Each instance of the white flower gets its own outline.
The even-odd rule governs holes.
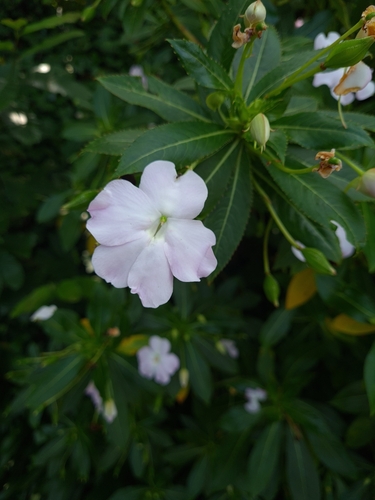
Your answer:
[[[372,96],[375,92],[375,83],[371,81],[372,71],[365,63],[361,62],[350,68],[349,73],[353,73],[348,81],[348,75],[345,79],[346,83],[342,82],[346,69],[342,68],[332,71],[324,71],[315,75],[313,81],[313,86],[316,87],[323,85],[327,85],[330,89],[331,95],[337,100],[341,97],[341,105],[347,105],[351,103],[355,100],[364,100]],[[328,47],[341,36],[335,32],[328,32],[327,38],[322,32],[314,39],[314,49],[316,50]],[[355,74],[355,85],[351,85],[352,89],[346,85],[353,80]],[[341,89],[345,90],[342,94]],[[347,87],[349,90],[346,92]],[[339,85],[341,81],[341,87]]]
[[[55,305],[51,305],[49,306],[43,306],[38,309],[31,315],[30,320],[33,321],[42,321],[47,320],[52,317],[56,310],[57,310],[57,306]]]
[[[229,339],[221,339],[220,342],[221,344],[224,348],[227,354],[232,358],[238,358],[239,354],[239,352],[235,342],[233,340]]]
[[[348,241],[346,237],[346,233],[343,227],[335,221],[331,220],[330,222],[336,226],[335,232],[339,242],[341,253],[343,258],[347,258],[351,256],[355,251],[355,247]],[[301,251],[295,248],[296,247],[291,247],[292,252],[299,261],[305,262],[306,260]],[[303,248],[305,248],[305,245],[298,241],[296,242]]]
[[[149,379],[153,379],[158,383],[162,385],[168,384],[172,376],[178,369],[180,365],[179,358],[174,354],[169,352],[171,347],[169,340],[156,336],[150,336],[149,345],[141,348],[137,351],[138,368],[141,375]]]
[[[252,389],[254,388],[247,388],[245,391],[245,396],[248,401],[244,405],[245,410],[250,413],[258,413],[261,408],[260,401],[264,401],[267,399],[267,395],[266,391],[260,388]]]
[[[90,381],[86,388],[84,392],[87,396],[91,398],[93,404],[98,413],[102,415],[105,420],[109,423],[113,422],[117,415],[117,409],[114,401],[111,397],[105,401],[103,407],[103,400],[98,389],[93,381]]]
[[[216,268],[217,262],[212,250],[216,240],[214,233],[205,227],[201,221],[193,220],[202,210],[207,196],[207,188],[205,183],[197,174],[190,170],[178,177],[173,163],[166,161],[155,161],[145,168],[138,188],[126,180],[113,180],[104,189],[91,203],[88,209],[91,216],[87,223],[87,228],[101,245],[95,249],[92,259],[92,263],[97,274],[117,288],[130,287],[132,293],[137,293],[145,307],[157,307],[170,299],[173,289],[173,276],[184,282],[200,281],[201,277],[206,277]]]
[[[117,414],[117,408],[113,399],[109,399],[105,401],[104,405],[104,409],[102,413],[104,418],[108,423],[112,423],[115,418],[116,418]]]

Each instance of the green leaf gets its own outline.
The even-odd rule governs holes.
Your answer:
[[[375,341],[371,348],[366,357],[364,367],[364,377],[366,389],[367,394],[369,402],[371,415],[375,415]]]
[[[208,458],[206,454],[197,461],[191,469],[188,476],[187,481],[187,488],[189,493],[193,498],[197,496],[203,489],[206,481],[208,470],[209,463],[208,462]]]
[[[238,141],[233,141],[224,148],[198,165],[195,169],[195,172],[202,177],[206,184],[208,189],[208,197],[206,201],[202,215],[202,218],[211,211],[219,201],[223,195],[226,189],[231,176],[231,173],[234,167],[239,150]]]
[[[290,100],[284,115],[285,116],[298,114],[304,112],[313,112],[317,111],[318,107],[318,101],[313,97],[293,95]]]
[[[362,113],[347,111],[345,109],[344,113],[345,121],[349,124],[354,124],[370,131],[375,132],[375,116]],[[337,111],[331,111],[328,110],[321,112],[326,116],[334,119],[338,122],[336,126],[340,126],[341,123],[339,115]]]
[[[131,487],[120,488],[107,499],[110,500],[139,500],[144,497],[144,495],[147,491],[147,489],[143,487],[135,487],[131,486]]]
[[[260,334],[260,340],[263,346],[270,347],[276,344],[286,335],[290,328],[291,324],[295,311],[291,310],[287,310],[280,308],[271,313],[271,314],[263,325]]]
[[[16,64],[12,63],[4,67],[4,72],[0,79],[0,111],[8,107],[17,96],[18,86],[18,74]]]
[[[82,209],[85,210],[89,204],[98,193],[98,190],[89,190],[80,193],[72,198],[69,202],[65,203],[62,208],[64,210],[78,209]]]
[[[51,284],[47,284],[37,288],[32,292],[15,305],[11,313],[11,317],[14,318],[21,314],[34,312],[36,310],[40,307],[49,303],[54,299],[55,295],[55,285]]]
[[[331,220],[333,220],[341,225],[345,230],[348,240],[357,247],[361,245],[365,239],[365,229],[363,220],[359,211],[351,199],[337,188],[315,173],[303,175],[294,175],[283,172],[273,165],[268,165],[267,170],[282,190],[292,202],[302,212],[306,214],[314,221],[322,225],[328,229],[331,228]]]
[[[78,240],[83,230],[83,220],[82,222],[80,211],[72,211],[63,217],[61,224],[58,229],[58,233],[61,241],[62,249],[65,252],[71,250]]]
[[[233,86],[233,83],[224,69],[215,61],[206,55],[198,45],[189,41],[181,40],[169,40],[169,42],[179,57],[187,73],[198,82],[197,83],[204,87],[217,90],[232,90]]]
[[[21,36],[45,29],[51,29],[66,23],[74,23],[79,20],[81,15],[80,12],[69,12],[69,13],[58,16],[49,17],[37,22],[28,25],[22,32]]]
[[[15,46],[13,42],[9,41],[3,41],[1,42],[0,43],[0,51],[4,51],[11,52],[15,50]]]
[[[120,161],[116,174],[118,176],[142,171],[150,162],[158,160],[166,160],[174,162],[177,167],[187,166],[194,161],[209,155],[222,148],[233,136],[233,132],[214,124],[207,124],[199,122],[188,122],[177,124],[166,124],[147,131],[138,138],[125,152]]]
[[[22,27],[26,25],[28,21],[26,19],[22,18],[17,19],[15,20],[8,18],[6,19],[2,19],[0,22],[1,24],[10,28],[14,30],[14,31],[18,31],[23,28]]]
[[[222,417],[220,423],[220,427],[227,432],[232,433],[236,433],[246,431],[255,426],[259,421],[260,417],[260,413],[255,413],[251,414],[245,410],[243,406],[235,406],[230,408]]]
[[[263,430],[260,436],[258,437],[254,447],[249,457],[248,468],[247,482],[250,493],[254,495],[258,495],[267,487],[272,476],[278,464],[281,449],[281,445],[283,434],[283,426],[281,422],[274,422]]]
[[[85,36],[85,32],[81,30],[71,30],[73,31],[68,31],[55,36],[49,37],[39,44],[35,45],[21,54],[20,59],[22,59],[31,55],[42,52],[73,39]]]
[[[225,194],[213,212],[206,218],[204,222],[206,226],[213,230],[216,236],[216,245],[214,248],[214,252],[218,261],[218,265],[215,271],[211,274],[210,279],[218,275],[228,262],[242,239],[248,220],[252,198],[252,189],[250,180],[249,159],[245,148],[239,148],[234,167],[233,177]]]
[[[212,379],[210,370],[207,363],[191,342],[187,342],[185,347],[186,361],[186,366],[189,372],[192,389],[196,396],[207,404],[209,404],[211,397],[213,388],[212,387]]]
[[[141,135],[146,131],[143,129],[128,129],[105,135],[87,144],[82,151],[82,153],[89,152],[100,154],[115,155],[113,156],[122,155],[127,148]]]
[[[243,15],[249,4],[249,0],[231,0],[224,9],[220,18],[216,24],[212,32],[208,43],[208,47],[207,51],[209,56],[213,57],[217,61],[227,70],[229,70],[233,58],[236,53],[236,49],[231,46],[232,40],[233,27],[240,22],[240,15]]]
[[[13,255],[6,251],[2,251],[0,254],[0,276],[6,285],[13,290],[19,290],[23,284],[24,280],[24,272],[23,268],[17,259]]]
[[[340,410],[347,413],[356,414],[361,413],[368,414],[369,410],[368,399],[366,395],[365,388],[363,381],[358,381],[352,383],[345,387],[336,394],[331,402],[331,404]]]
[[[321,496],[320,491],[319,477],[312,458],[303,438],[299,439],[295,438],[290,430],[287,435],[286,457],[287,461],[286,466],[287,478],[291,494],[293,500],[320,500]]]
[[[286,134],[281,130],[272,130],[269,139],[267,143],[267,148],[270,147],[276,154],[279,159],[283,164],[285,162],[285,158],[287,147],[288,142]]]
[[[42,406],[50,404],[69,390],[70,386],[74,382],[86,360],[80,355],[75,353],[60,359],[49,365],[36,371],[29,379],[34,388],[27,402],[27,406],[34,410],[36,410]]]
[[[363,146],[373,146],[373,142],[366,132],[361,128],[355,125],[349,125],[347,129],[338,126],[337,121],[320,112],[314,113],[299,113],[291,116],[287,116],[272,122],[272,128],[281,129],[286,133],[291,141],[308,149],[319,151],[325,150],[329,151],[333,148],[340,149],[350,149]]]
[[[362,203],[362,211],[364,216],[364,220],[366,228],[366,232],[367,236],[366,243],[363,250],[368,262],[369,272],[372,273],[375,271],[375,254],[374,250],[375,246],[375,214],[374,207],[372,203]]]
[[[217,350],[215,346],[201,336],[195,336],[193,339],[193,344],[198,347],[201,352],[210,364],[210,365],[223,372],[234,375],[238,371],[238,367],[236,361],[228,356],[221,353]]]
[[[66,191],[61,193],[51,196],[44,201],[40,206],[37,212],[36,219],[38,223],[43,223],[53,219],[59,214],[60,209],[63,204],[65,200],[69,195],[70,191]]]
[[[209,123],[208,118],[204,116],[204,112],[198,103],[185,94],[171,86],[153,77],[148,77],[148,81],[149,91],[145,90],[138,78],[126,75],[99,77],[98,81],[110,92],[128,103],[144,107],[153,111],[166,120],[173,121],[201,120]]]

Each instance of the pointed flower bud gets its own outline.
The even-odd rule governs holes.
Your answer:
[[[270,133],[270,127],[269,122],[267,118],[263,113],[258,113],[253,119],[250,124],[250,128],[249,129],[252,136],[255,141],[260,145],[262,151],[266,144],[269,139]]]
[[[360,181],[357,189],[364,194],[373,198],[375,198],[375,168],[372,168],[365,172],[363,176],[360,179]]]
[[[189,371],[185,368],[181,368],[179,372],[179,378],[180,384],[182,388],[186,388],[188,386],[189,380]]]
[[[372,75],[372,71],[369,66],[362,62],[360,62],[350,68],[342,77],[339,83],[333,90],[336,95],[345,95],[351,92],[356,92],[364,88],[371,81]]]
[[[116,418],[117,414],[117,408],[113,399],[111,398],[107,400],[106,400],[104,404],[103,416],[105,420],[109,423],[112,423],[115,418]]]
[[[245,13],[244,18],[245,26],[250,27],[259,23],[264,23],[266,16],[266,9],[261,0],[257,0],[249,5]]]
[[[277,281],[271,274],[267,274],[264,281],[263,286],[264,291],[267,298],[275,307],[279,307],[279,299],[280,289],[279,285]]]
[[[329,54],[324,64],[324,67],[330,69],[336,69],[354,65],[360,62],[366,55],[374,40],[370,36],[362,39],[347,40],[342,42],[335,46]]]
[[[321,177],[326,178],[333,172],[341,170],[342,166],[342,161],[335,157],[335,149],[332,149],[331,152],[327,152],[323,151],[317,153],[315,159],[320,161],[319,167],[314,170],[318,172]]]
[[[335,275],[336,273],[335,269],[332,267],[322,252],[314,248],[307,248],[307,247],[300,250],[305,259],[308,265],[318,273],[323,274]]]

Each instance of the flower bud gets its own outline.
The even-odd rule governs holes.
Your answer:
[[[332,267],[322,252],[314,248],[307,248],[309,247],[301,249],[301,253],[302,253],[308,265],[318,273],[323,274],[335,275],[336,273],[335,269]]]
[[[227,95],[226,93],[221,91],[217,91],[212,93],[208,95],[206,99],[206,103],[209,108],[214,111],[218,110],[226,99]]]
[[[373,198],[375,198],[375,168],[367,170],[364,174],[360,179],[357,189],[358,190],[364,194]]]
[[[117,414],[117,408],[113,399],[111,398],[107,400],[106,400],[104,404],[104,408],[103,415],[104,419],[109,423],[112,423],[115,418],[116,418]]]
[[[275,307],[279,307],[279,300],[278,300],[280,292],[280,288],[278,283],[276,279],[270,274],[267,274],[264,281],[263,286],[264,291],[267,298]]]
[[[249,5],[245,13],[244,18],[245,25],[248,27],[259,23],[263,23],[266,17],[266,9],[261,0],[257,0]]]
[[[351,92],[356,92],[362,89],[371,81],[372,77],[372,72],[370,68],[364,62],[359,62],[359,63],[349,68],[349,69],[342,77],[339,83],[333,90],[335,94],[340,96],[345,95]]]
[[[253,138],[261,147],[262,150],[269,139],[270,133],[270,127],[269,122],[267,118],[264,114],[260,113],[254,117],[250,124],[250,128],[249,129],[251,134]]]
[[[324,64],[324,67],[330,69],[337,69],[349,66],[353,66],[360,62],[365,56],[368,50],[374,41],[371,37],[344,41],[335,46],[329,54]]]
[[[186,388],[188,386],[189,380],[189,371],[185,368],[181,368],[179,372],[179,378],[180,384],[182,388]]]

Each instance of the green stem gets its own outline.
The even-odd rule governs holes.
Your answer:
[[[365,171],[360,168],[349,158],[341,153],[336,151],[335,154],[335,156],[342,160],[356,172],[359,176],[363,176],[365,172]]]
[[[345,129],[347,129],[347,126],[343,115],[341,101],[341,96],[339,96],[338,103],[338,113],[342,124]]]
[[[175,15],[171,9],[170,8],[166,1],[163,1],[163,6],[170,19],[184,36],[186,39],[196,44],[201,47],[202,47],[202,45],[199,41],[181,22]]]
[[[263,152],[263,154],[259,153],[259,151],[251,146],[248,142],[247,144],[248,149],[256,154],[260,157],[264,156],[266,160],[267,160],[280,170],[286,173],[294,175],[301,175],[313,172],[313,171],[319,167],[319,165],[301,169],[293,169],[288,167],[284,165],[276,158],[272,154],[268,152]]]
[[[252,39],[244,46],[241,57],[236,76],[235,83],[234,87],[236,92],[241,95],[242,95],[242,87],[243,77],[244,65],[247,58],[250,57],[255,39]]]
[[[273,221],[273,220],[274,219],[270,218],[266,227],[265,234],[264,232],[263,251],[263,255],[264,271],[266,275],[272,274],[271,273],[269,263],[268,248],[269,236]]]
[[[267,95],[267,97],[280,93],[283,89],[288,87],[300,80],[312,75],[308,73],[302,74],[300,79],[295,81],[296,77],[306,69],[313,63],[319,59],[324,55],[328,53],[337,45],[343,40],[362,27],[364,23],[364,19],[360,19],[354,26],[347,31],[338,39],[326,48],[321,50],[314,56],[291,75],[287,77],[284,83]]]
[[[291,245],[300,251],[302,248],[290,234],[283,224],[273,206],[271,201],[268,196],[265,192],[253,178],[254,186],[262,198],[268,210],[276,224],[284,236]]]

